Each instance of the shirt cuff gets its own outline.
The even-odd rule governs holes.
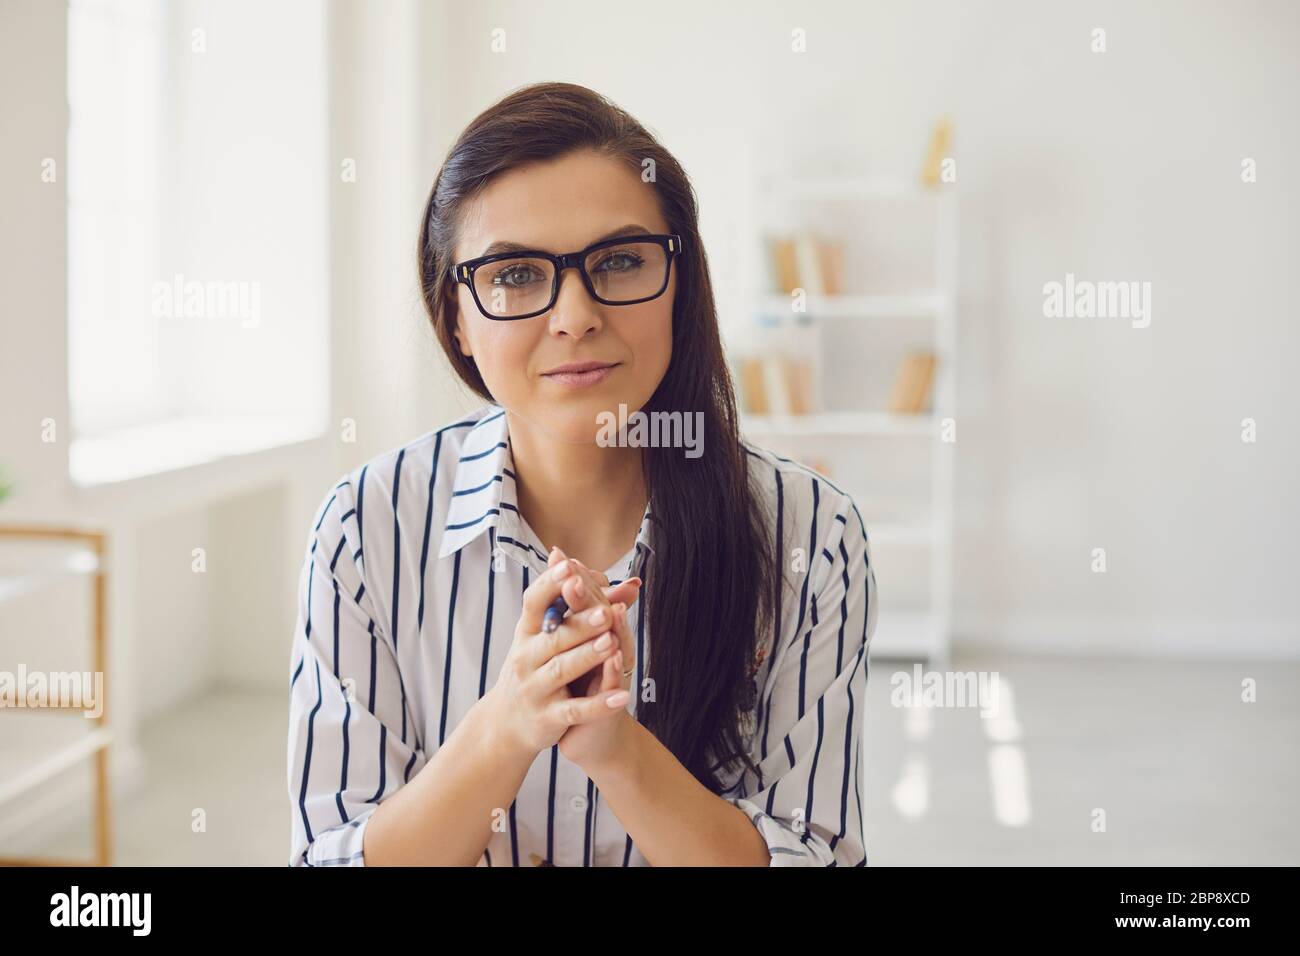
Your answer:
[[[341,824],[318,834],[305,851],[305,862],[301,865],[314,866],[364,866],[363,841],[365,828],[373,812],[373,807],[369,812],[345,824]]]
[[[729,801],[742,810],[749,818],[767,844],[771,859],[769,866],[812,866],[823,867],[831,865],[833,857],[829,849],[815,834],[807,833],[807,840],[790,825],[776,819],[745,798],[730,798]]]

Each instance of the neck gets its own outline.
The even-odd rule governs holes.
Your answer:
[[[642,449],[635,447],[603,447],[594,443],[570,443],[553,440],[507,410],[507,417],[520,513],[547,549],[555,546],[598,572],[607,570],[633,546],[649,496],[642,470]]]

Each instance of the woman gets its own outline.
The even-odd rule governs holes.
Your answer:
[[[813,471],[741,440],[691,188],[678,162],[632,117],[584,87],[549,82],[517,90],[474,120],[451,149],[427,202],[418,246],[423,294],[435,333],[458,376],[488,405],[357,468],[329,491],[314,520],[300,582],[299,621],[293,645],[288,780],[294,811],[291,865],[866,865],[860,790],[860,720],[877,602],[866,531],[852,499]],[[545,610],[562,596],[569,610],[555,630],[545,628]],[[610,428],[641,413],[652,427]]]

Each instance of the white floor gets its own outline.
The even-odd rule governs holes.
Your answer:
[[[1011,686],[1018,737],[1005,744],[991,738],[1006,722],[982,720],[976,710],[929,710],[929,731],[910,737],[907,726],[923,730],[925,722],[889,705],[890,675],[912,665],[875,661],[869,680],[868,800],[867,843],[871,865],[1296,865],[1300,860],[1300,688],[1300,664],[1205,664],[968,657],[956,660],[953,669],[1000,672],[1002,689]],[[1242,703],[1242,680],[1254,679],[1258,702]],[[1104,811],[1104,832],[1093,832],[1097,809]]]
[[[1300,664],[1209,664],[958,657],[952,670],[999,673],[1001,717],[985,720],[976,707],[915,710],[891,706],[892,674],[913,671],[907,662],[874,660],[869,676],[865,739],[867,843],[871,865],[959,864],[1294,865],[1300,863],[1300,699]],[[145,790],[116,804],[115,862],[136,865],[283,865],[287,862],[290,804],[285,788],[284,754],[287,708],[285,696],[214,693],[150,725],[143,740],[149,767]],[[38,851],[62,855],[82,854],[89,845],[89,829],[82,826]],[[1242,680],[1255,679],[1258,702],[1242,703]],[[191,832],[193,809],[206,811],[206,833]],[[1104,812],[1104,831],[1094,831],[1099,810]]]

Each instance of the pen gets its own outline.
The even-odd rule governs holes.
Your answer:
[[[548,607],[544,615],[542,626],[543,633],[553,633],[559,626],[564,616],[570,608],[561,594]],[[551,556],[558,549],[553,546],[551,550]]]
[[[569,608],[564,598],[560,596],[548,607],[545,613],[542,628],[543,633],[552,633],[557,629]]]

